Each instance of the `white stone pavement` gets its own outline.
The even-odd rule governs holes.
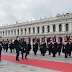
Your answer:
[[[15,63],[3,60],[0,62],[0,72],[60,72],[58,71],[47,69],[36,67],[27,65]],[[28,54],[28,58],[40,59],[43,60],[54,61],[59,62],[72,63],[72,56],[70,59],[70,57],[66,59],[64,58],[64,54],[62,52],[61,56],[56,55],[56,57],[54,59],[51,54],[51,56],[48,55],[48,52],[47,52],[45,57],[42,56],[38,50],[38,54],[39,55],[35,56],[32,51],[31,52],[29,56]],[[2,51],[2,54],[15,56],[17,54],[15,52],[11,53],[10,52],[9,50],[7,53],[4,51]],[[21,58],[21,53],[20,56]]]

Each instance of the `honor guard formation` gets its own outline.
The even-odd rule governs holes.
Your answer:
[[[25,59],[27,59],[27,55],[29,55],[31,50],[31,48],[34,53],[34,55],[37,55],[38,50],[39,50],[42,56],[46,56],[44,55],[48,52],[50,56],[52,53],[53,57],[57,57],[56,56],[57,53],[60,57],[61,53],[64,53],[66,59],[69,55],[71,58],[72,44],[72,39],[71,41],[70,36],[66,36],[65,39],[64,43],[63,41],[62,43],[62,39],[60,36],[57,43],[56,38],[56,36],[53,37],[53,40],[50,36],[48,41],[46,44],[45,39],[45,35],[42,39],[40,43],[36,38],[36,36],[34,40],[33,38],[33,45],[31,46],[30,40],[30,36],[27,41],[25,38],[22,38],[22,39],[18,36],[17,35],[16,40],[11,39],[11,41],[10,41],[7,39],[6,41],[2,40],[2,38],[0,35],[0,62],[1,60],[1,51],[3,50],[7,52],[8,52],[9,47],[10,49],[11,54],[12,52],[16,52],[16,60],[19,61],[19,54],[21,53],[19,53],[21,50],[22,58],[23,60],[24,58],[24,53],[25,55]]]

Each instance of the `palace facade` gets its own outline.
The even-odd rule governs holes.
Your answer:
[[[11,25],[4,26],[0,27],[0,34],[3,38],[4,39],[10,39],[8,40],[12,39],[16,39],[16,36],[20,36],[22,38],[26,38],[26,40],[29,36],[31,40],[31,45],[33,41],[33,38],[37,37],[41,42],[41,37],[42,39],[45,35],[45,39],[47,43],[47,40],[50,36],[52,39],[55,35],[56,37],[57,42],[58,40],[59,39],[57,38],[62,37],[63,42],[64,41],[64,37],[67,35],[70,35],[71,39],[72,37],[72,13],[65,13],[67,14],[59,15],[59,13],[56,17],[50,18],[41,19],[39,20],[29,21],[21,23],[18,23]]]

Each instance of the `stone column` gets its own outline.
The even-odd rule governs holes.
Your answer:
[[[62,24],[62,32],[64,33],[66,31],[65,24]]]
[[[11,29],[10,31],[10,37],[11,35]]]
[[[54,32],[53,31],[53,26],[54,25],[50,24],[50,33]]]
[[[21,29],[19,29],[19,35],[21,35]]]
[[[23,28],[23,36],[25,33],[25,28]]]
[[[60,32],[59,31],[59,26],[60,25],[56,24],[56,33]]]
[[[45,31],[45,33],[46,35],[48,30],[46,24],[44,27]]]
[[[37,26],[35,26],[35,34],[37,34]]]
[[[26,34],[29,34],[29,28],[27,26],[26,30]]]
[[[31,27],[31,34],[33,34],[33,27]]]
[[[8,35],[8,29],[7,31],[7,37]]]
[[[3,30],[2,32],[2,38],[3,36]]]
[[[40,34],[42,34],[42,26],[40,26]]]
[[[70,33],[72,29],[71,28],[72,26],[70,22],[69,25],[69,31]]]

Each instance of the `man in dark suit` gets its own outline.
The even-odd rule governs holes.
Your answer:
[[[1,52],[3,45],[2,41],[2,37],[0,35],[0,62],[1,60]]]
[[[19,56],[20,44],[19,40],[20,38],[18,35],[17,38],[14,42],[14,47],[16,50],[17,55],[16,56],[16,60],[19,61],[19,57],[18,59]]]

